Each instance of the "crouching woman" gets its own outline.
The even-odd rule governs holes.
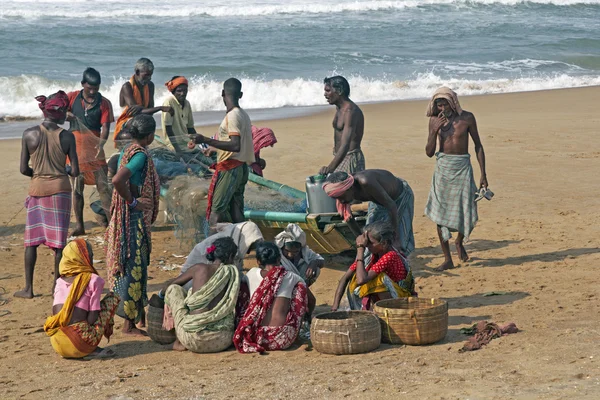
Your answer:
[[[365,227],[365,232],[356,238],[357,252],[355,261],[341,278],[333,300],[332,310],[337,311],[344,292],[346,288],[349,303],[352,310],[370,310],[377,301],[390,298],[411,297],[414,293],[414,280],[407,260],[401,252],[393,247],[394,237],[394,230],[390,223],[379,221]]]
[[[209,264],[202,263],[194,265],[168,285],[164,296],[165,304],[165,321],[162,327],[168,330],[175,328],[177,339],[173,345],[173,350],[183,351],[188,350],[198,353],[210,353],[223,351],[231,345],[234,332],[235,307],[237,302],[240,285],[240,276],[234,260],[238,250],[232,238],[228,237],[218,238],[207,250],[206,255]],[[187,292],[182,286],[189,282],[193,282],[192,286]],[[172,324],[169,323],[169,316],[172,316]]]
[[[79,358],[90,357],[103,358],[115,355],[112,350],[98,347],[103,335],[109,340],[113,330],[114,315],[119,303],[119,298],[113,293],[108,293],[101,301],[100,299],[104,286],[104,280],[99,276],[93,265],[93,253],[90,245],[84,239],[75,239],[65,246],[59,268],[60,276],[57,280],[54,294],[53,315],[48,317],[44,325],[44,330],[49,337],[54,350],[64,358]]]

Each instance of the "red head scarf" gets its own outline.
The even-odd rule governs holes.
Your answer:
[[[341,196],[353,186],[355,181],[354,177],[349,174],[347,179],[343,181],[334,183],[332,182],[328,182],[324,183],[322,187],[326,194],[331,197],[336,199],[336,207],[339,214],[343,217],[344,221],[349,221],[352,216],[351,205],[343,203],[337,198]]]
[[[48,98],[45,96],[38,96],[35,98],[39,103],[39,108],[43,111],[44,117],[56,120],[60,120],[64,119],[69,105],[69,100],[68,96],[65,92],[61,90],[56,93]]]
[[[165,83],[165,85],[169,91],[169,92],[173,93],[178,86],[183,85],[188,85],[188,81],[185,77],[181,76],[179,76]]]
[[[259,128],[252,126],[253,143],[254,147],[254,154],[258,153],[261,149],[269,146],[273,146],[277,141],[273,131],[269,128]]]

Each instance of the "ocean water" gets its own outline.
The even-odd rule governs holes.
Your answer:
[[[160,103],[168,95],[163,85],[173,75],[185,75],[191,82],[188,98],[195,112],[223,111],[220,93],[222,81],[232,76],[242,79],[244,95],[241,105],[248,109],[271,109],[325,105],[322,81],[327,75],[342,74],[350,80],[352,100],[363,102],[426,98],[440,85],[449,85],[461,95],[600,85],[600,0],[395,0],[180,0],[173,2],[156,0],[1,0],[0,8],[0,117],[38,117],[40,113],[34,97],[61,89],[68,91],[78,89],[82,71],[89,65],[98,69],[103,76],[102,93],[113,102],[115,114],[119,115],[118,96],[120,86],[133,72],[133,65],[138,57],[148,57],[155,63],[156,103]]]

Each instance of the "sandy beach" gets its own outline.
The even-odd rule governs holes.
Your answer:
[[[206,355],[170,352],[148,339],[129,339],[120,334],[122,319],[115,318],[115,333],[109,344],[117,353],[116,359],[84,362],[61,359],[53,350],[41,328],[52,307],[52,251],[39,247],[34,287],[38,296],[31,300],[14,299],[11,294],[23,287],[23,209],[29,179],[19,174],[20,140],[2,140],[0,151],[0,193],[4,205],[0,208],[0,294],[0,399],[81,398],[118,399],[323,398],[508,399],[596,399],[600,397],[600,359],[598,322],[600,313],[600,212],[598,208],[600,193],[600,142],[597,103],[600,87],[465,97],[459,98],[464,109],[475,113],[486,154],[489,185],[496,195],[492,201],[479,203],[479,223],[466,247],[472,260],[442,274],[433,270],[443,261],[434,224],[423,215],[435,161],[426,157],[427,122],[425,100],[362,105],[366,123],[363,147],[368,168],[384,168],[407,180],[415,193],[415,252],[411,257],[420,298],[443,298],[449,302],[449,331],[443,342],[420,347],[382,345],[376,352],[353,356],[333,356],[320,354],[306,345],[264,355],[242,355],[231,349],[223,353]],[[304,179],[331,161],[333,108],[315,115],[256,123],[274,129],[278,139],[277,145],[260,153],[268,164],[265,177],[303,190]],[[159,269],[159,262],[182,264],[182,251],[169,228],[154,231],[152,261],[149,270],[149,292],[156,292],[163,282],[178,273]],[[459,330],[481,320],[516,323],[521,332],[495,340],[481,351],[458,353],[466,337]],[[338,279],[348,266],[340,256],[330,259],[314,287],[319,312],[329,309]],[[86,229],[98,259],[105,260],[100,243],[103,236],[86,205]],[[216,127],[201,128],[201,133],[212,134]],[[107,274],[104,263],[96,264],[102,275]],[[473,156],[475,176],[479,181],[479,169]],[[251,258],[245,261],[248,268],[255,264]],[[505,294],[483,296],[493,291]]]

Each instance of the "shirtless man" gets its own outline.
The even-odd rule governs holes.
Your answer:
[[[455,244],[460,260],[464,262],[469,258],[463,244],[464,238],[469,236],[478,219],[475,199],[477,188],[475,184],[468,148],[470,135],[472,139],[481,173],[480,188],[488,188],[488,183],[486,175],[484,150],[481,143],[474,115],[460,107],[456,93],[445,86],[436,91],[430,102],[427,113],[429,119],[429,134],[426,147],[426,155],[430,157],[437,156],[437,163],[425,212],[428,217],[437,224],[437,230],[445,260],[437,269],[441,271],[454,267],[448,241],[451,236],[450,231],[458,232]],[[436,153],[436,144],[439,140],[439,152]]]
[[[136,63],[134,69],[134,75],[126,82],[122,86],[119,97],[120,106],[125,108],[116,123],[114,134],[115,139],[130,119],[139,113],[152,115],[160,111],[174,114],[174,109],[169,106],[154,107],[155,84],[151,81],[154,69],[153,63],[148,58],[140,58]]]
[[[369,207],[366,224],[367,226],[377,221],[388,221],[394,228],[395,236],[394,247],[408,257],[415,247],[414,236],[412,225],[414,213],[414,196],[412,190],[406,181],[395,176],[389,171],[377,169],[359,171],[353,175],[349,175],[344,172],[334,172],[328,176],[323,188],[329,196],[336,199],[338,211],[345,221],[352,221],[351,205],[354,201],[369,202]],[[360,234],[360,230],[355,226],[353,230]]]
[[[351,174],[361,171],[365,169],[365,159],[360,146],[363,137],[364,129],[364,117],[361,110],[353,101],[349,99],[350,91],[350,87],[348,82],[343,76],[335,76],[324,79],[324,95],[330,105],[336,105],[336,113],[333,120],[334,136],[334,158],[328,165],[321,168],[319,174],[326,175],[335,171],[341,171]]]

